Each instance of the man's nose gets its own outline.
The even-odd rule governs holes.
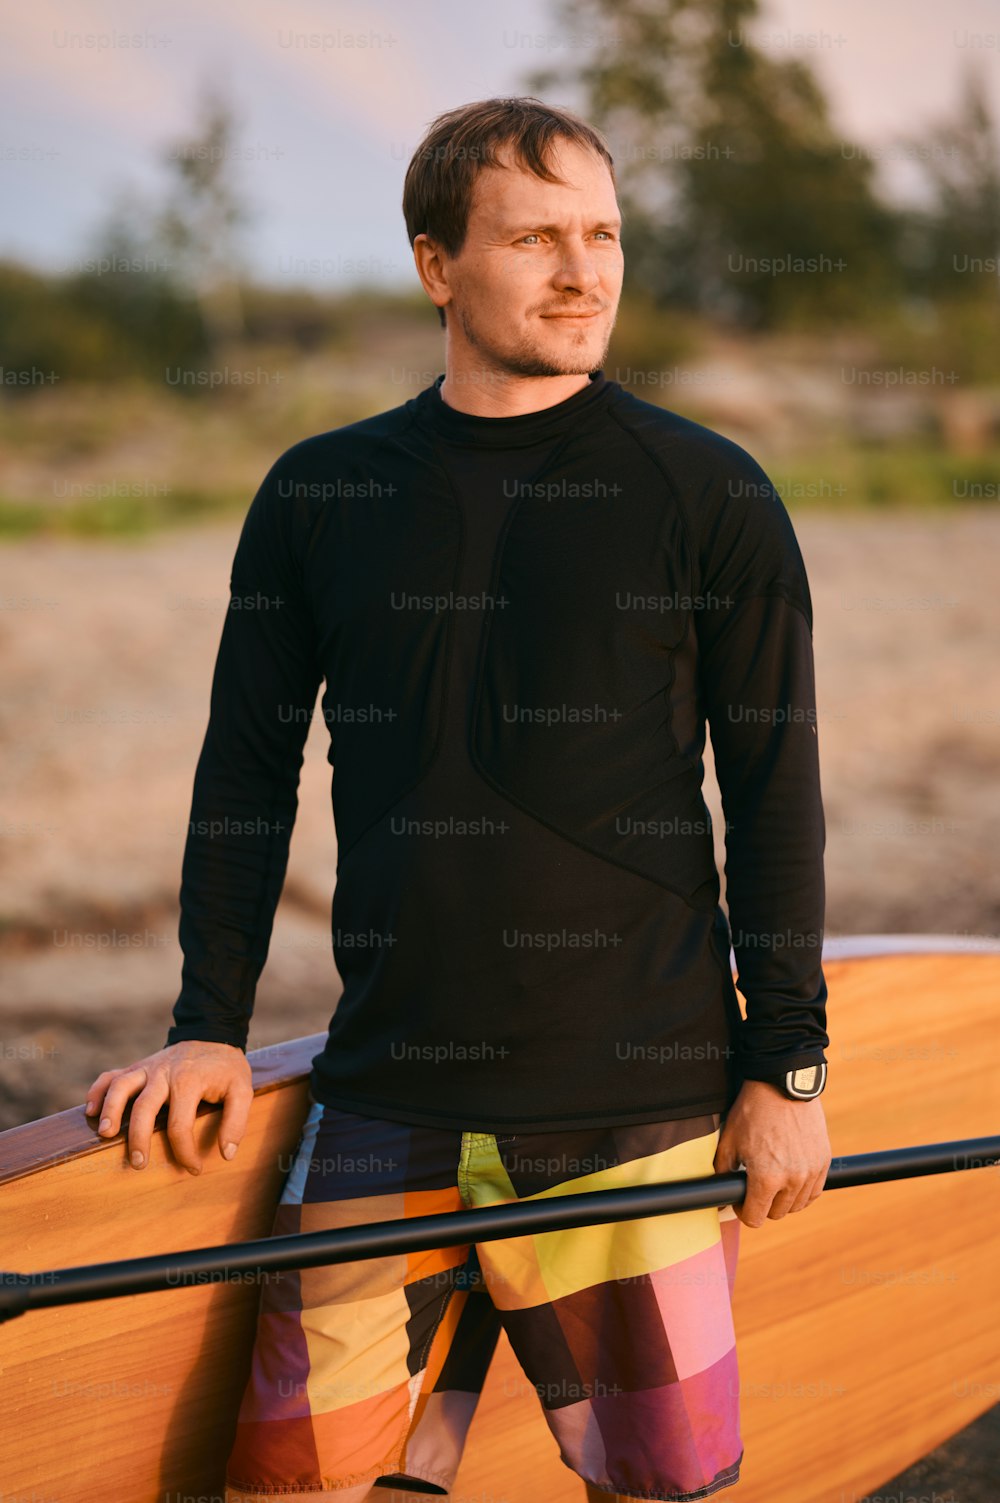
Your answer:
[[[587,292],[599,284],[600,278],[592,254],[586,245],[582,241],[566,244],[563,249],[554,278],[555,285],[561,288],[573,288],[581,292]]]

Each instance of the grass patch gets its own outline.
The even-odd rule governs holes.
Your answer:
[[[9,540],[34,536],[54,536],[84,538],[132,538],[234,512],[246,512],[250,499],[244,490],[222,492],[181,488],[162,495],[139,496],[113,495],[83,498],[76,502],[57,506],[26,502],[0,496],[0,536]]]
[[[855,445],[768,461],[764,466],[788,509],[816,507],[826,510],[945,509],[955,505],[996,503],[1000,498],[1000,446],[977,455],[958,455],[929,443],[878,447]]]

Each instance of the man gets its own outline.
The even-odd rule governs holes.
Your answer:
[[[252,1093],[244,1043],[286,863],[304,741],[323,678],[338,846],[333,951],[345,988],[310,1079],[311,1105],[273,1227],[283,1233],[747,1167],[743,1205],[305,1271],[263,1288],[255,1353],[227,1471],[227,1500],[384,1499],[384,1485],[447,1493],[502,1323],[567,1463],[585,1481],[588,1498],[700,1498],[738,1481],[741,1451],[731,1298],[739,1229],[802,1210],[820,1195],[831,1158],[823,1111],[826,988],[821,966],[824,825],[819,783],[808,581],[788,516],[759,465],[722,435],[633,397],[602,374],[624,272],[613,164],[604,140],[579,118],[531,99],[490,99],[451,111],[434,122],[408,168],[403,205],[418,274],[446,329],[446,374],[396,409],[294,445],[272,468],[249,510],[233,564],[231,610],[222,633],[181,881],[183,983],[165,1048],[125,1070],[104,1072],[90,1090],[114,1134],[131,1096],[130,1148],[144,1159],[156,1111],[170,1100],[168,1135],[179,1161],[199,1172],[191,1125],[199,1099],[223,1102],[219,1147],[228,1158],[244,1132]],[[702,780],[707,721],[726,813],[728,923],[723,912]],[[741,1019],[728,959],[731,936],[748,1013]]]

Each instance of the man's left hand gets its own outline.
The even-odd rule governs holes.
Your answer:
[[[767,1219],[780,1219],[789,1213],[803,1210],[820,1196],[833,1158],[821,1098],[804,1101],[790,1099],[768,1082],[746,1080],[725,1118],[714,1158],[714,1169],[717,1174],[744,1168],[748,1174],[745,1199],[732,1207],[742,1223],[757,1228]]]

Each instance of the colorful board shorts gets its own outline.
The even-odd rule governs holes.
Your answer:
[[[273,1274],[263,1280],[255,1348],[226,1471],[226,1503],[256,1503],[263,1498],[361,1503],[374,1483],[442,1494],[451,1489],[501,1327],[538,1398],[564,1464],[600,1489],[648,1499],[700,1499],[738,1482],[742,1453],[739,1425],[739,1382],[731,1305],[741,1225],[731,1205]],[[274,1236],[712,1174],[721,1121],[719,1113],[650,1124],[493,1135],[386,1121],[319,1104],[313,1097],[273,1222]]]

